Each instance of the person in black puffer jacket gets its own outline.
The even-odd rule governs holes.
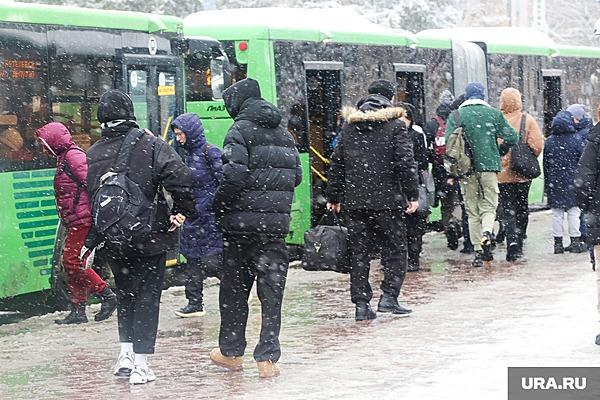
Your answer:
[[[170,225],[181,226],[187,216],[192,214],[195,206],[190,171],[173,148],[161,139],[151,134],[143,134],[134,146],[128,177],[139,186],[148,199],[157,198],[156,224],[150,238],[145,242],[119,252],[105,247],[97,251],[97,257],[107,260],[112,271],[117,289],[119,338],[121,343],[121,352],[114,370],[116,376],[129,376],[131,384],[142,384],[155,380],[155,376],[147,364],[147,355],[154,353],[158,325],[159,307],[163,283],[167,250],[176,248],[178,241],[178,232],[169,230]],[[110,90],[101,96],[98,108],[98,119],[102,127],[102,138],[87,151],[88,170],[87,179],[89,195],[93,198],[100,185],[100,178],[109,171],[115,162],[122,143],[130,130],[138,128],[133,111],[133,102],[127,94],[119,90]],[[98,244],[93,226],[86,240],[86,247],[91,248]],[[173,205],[170,211],[163,194],[162,187],[171,194]]]
[[[259,342],[254,351],[254,358],[258,365],[259,377],[270,377],[278,375],[280,370],[277,364],[281,353],[279,338],[281,326],[281,308],[289,261],[285,238],[289,232],[291,207],[295,187],[301,183],[302,173],[299,156],[292,134],[280,125],[282,117],[276,107],[262,98],[258,81],[248,78],[238,82],[224,91],[223,97],[228,113],[235,120],[223,142],[223,175],[213,201],[217,222],[224,235],[223,256],[224,266],[219,295],[221,321],[218,347],[211,352],[210,357],[215,364],[234,370],[242,368],[242,358],[246,345],[245,331],[248,315],[248,296],[255,280],[262,309],[262,322]]]

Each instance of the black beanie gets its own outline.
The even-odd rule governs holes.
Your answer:
[[[384,79],[380,79],[372,82],[368,89],[368,94],[378,94],[383,96],[391,100],[395,95],[395,89],[394,85],[390,82]]]
[[[99,100],[97,116],[99,122],[104,123],[116,120],[135,120],[133,103],[129,95],[117,89],[111,89],[103,94]]]

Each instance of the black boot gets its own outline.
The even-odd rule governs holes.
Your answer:
[[[452,250],[456,250],[458,247],[459,232],[459,228],[457,224],[454,222],[450,222],[446,230],[447,243],[447,247]]]
[[[495,239],[491,233],[487,231],[484,231],[481,239],[480,244],[482,248],[482,260],[487,263],[493,261],[493,255],[492,251],[494,250],[495,246]]]
[[[471,261],[471,266],[475,267],[479,267],[483,266],[482,251],[475,251],[475,256],[472,262]]]
[[[561,237],[554,237],[554,254],[563,254],[564,252],[563,242],[563,238]]]
[[[587,251],[587,248],[585,244],[581,239],[580,237],[572,237],[571,240],[570,247],[569,251],[573,253],[582,253]]]
[[[62,325],[63,324],[74,324],[87,323],[88,321],[85,311],[86,307],[84,303],[79,304],[77,303],[71,303],[70,308],[70,313],[64,319],[60,320],[55,320],[55,323]]]
[[[507,249],[506,260],[507,261],[512,262],[516,261],[519,257],[518,258],[519,251],[519,247],[517,243],[513,242],[514,243],[510,243]]]
[[[359,302],[361,303],[356,303],[356,307],[355,318],[356,321],[371,320],[376,318],[376,314],[370,307],[369,303],[363,302]]]
[[[102,321],[110,317],[116,308],[118,303],[116,294],[107,286],[104,290],[97,295],[101,301],[101,310],[95,315],[94,320],[97,321]]]
[[[473,254],[475,251],[473,246],[470,241],[465,240],[463,244],[463,249],[460,250],[460,253],[467,254]]]
[[[383,293],[380,298],[378,305],[378,312],[388,313],[392,313],[397,315],[401,315],[410,314],[412,310],[403,307],[399,305],[397,298],[387,293]]]
[[[418,272],[420,269],[420,265],[419,260],[413,260],[409,259],[408,261],[407,272]]]

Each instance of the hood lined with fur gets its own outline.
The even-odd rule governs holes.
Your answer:
[[[397,107],[390,107],[384,108],[374,111],[361,111],[354,107],[344,107],[342,110],[342,114],[347,124],[366,122],[385,122],[394,119],[398,119],[405,116],[406,112],[403,108]]]

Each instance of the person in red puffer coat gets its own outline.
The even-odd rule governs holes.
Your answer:
[[[58,324],[76,324],[88,322],[85,311],[89,290],[101,300],[101,309],[95,316],[95,321],[101,321],[110,317],[117,305],[117,299],[115,294],[92,268],[83,269],[79,256],[88,232],[92,224],[91,203],[87,190],[87,166],[86,155],[83,150],[76,146],[68,129],[62,123],[54,122],[46,125],[36,131],[36,135],[42,144],[45,151],[57,158],[57,167],[54,179],[54,190],[57,209],[61,222],[67,230],[67,234],[62,257],[62,262],[66,272],[71,304],[70,312],[64,319],[54,320]]]

